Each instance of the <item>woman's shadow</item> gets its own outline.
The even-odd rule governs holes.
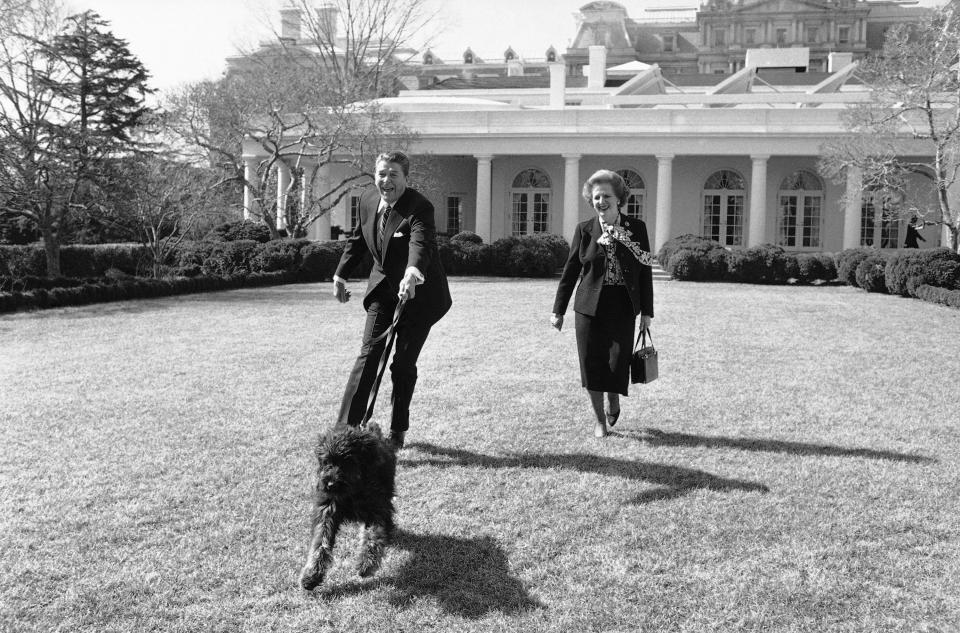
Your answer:
[[[420,598],[432,596],[445,612],[471,619],[478,619],[495,610],[508,615],[545,607],[542,603],[530,595],[522,582],[512,574],[506,554],[493,537],[460,538],[439,534],[418,534],[399,529],[394,532],[391,548],[409,551],[409,557],[394,574],[381,576],[373,582],[390,587],[389,601],[392,605],[403,608]],[[319,593],[325,597],[336,598],[368,590],[372,581],[353,581],[346,584],[333,586]]]
[[[423,458],[404,458],[403,463],[408,467],[427,466],[439,467],[466,466],[481,468],[526,468],[545,469],[558,468],[580,472],[596,473],[657,484],[656,488],[641,492],[628,501],[639,504],[678,497],[698,489],[722,491],[769,492],[769,487],[759,483],[721,477],[699,470],[661,464],[630,461],[597,456],[592,454],[514,454],[506,456],[485,455],[458,449],[447,448],[427,443],[412,443],[410,447],[434,456]]]

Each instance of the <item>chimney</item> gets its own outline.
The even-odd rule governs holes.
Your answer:
[[[552,108],[563,108],[565,104],[565,89],[566,67],[565,63],[561,62],[552,62],[548,64],[550,76],[550,93],[549,106]]]
[[[840,70],[853,62],[853,53],[847,52],[832,52],[828,54],[828,66],[827,70],[832,73]]]
[[[587,88],[603,88],[606,78],[606,62],[607,50],[605,46],[598,45],[588,46],[589,54],[588,79]]]
[[[339,9],[335,3],[324,3],[316,7],[316,12],[320,30],[323,35],[331,42],[335,43],[338,35],[338,27]]]
[[[518,59],[512,59],[507,62],[507,77],[523,76],[524,72],[524,67],[522,62]]]
[[[301,37],[301,12],[299,8],[291,6],[280,8],[281,20],[281,38],[285,40],[298,41]]]

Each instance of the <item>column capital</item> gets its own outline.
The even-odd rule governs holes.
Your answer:
[[[750,157],[754,162],[761,161],[766,161],[770,159],[772,155],[766,154],[751,154]]]
[[[490,161],[494,158],[494,154],[474,154],[474,158],[479,161]]]
[[[572,160],[578,160],[582,158],[582,154],[576,153],[564,153],[560,155],[564,158],[564,159],[569,161]]]
[[[675,154],[658,154],[654,156],[658,161],[662,162],[666,162],[671,161],[675,158]]]

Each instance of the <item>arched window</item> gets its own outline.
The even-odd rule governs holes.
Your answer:
[[[512,209],[511,232],[513,236],[529,235],[550,232],[550,206],[551,186],[550,179],[544,171],[534,168],[529,168],[518,173],[513,182],[510,193]]]
[[[778,194],[778,245],[787,248],[804,248],[817,249],[821,248],[821,233],[823,198],[823,186],[821,180],[811,172],[800,170],[785,178],[781,183]]]
[[[860,245],[868,247],[891,248],[897,248],[899,241],[900,208],[901,196],[893,193],[872,189],[863,192],[861,208],[861,220]]]
[[[623,209],[627,216],[644,221],[645,184],[641,176],[635,171],[628,169],[624,169],[616,171],[624,179],[629,191],[626,203]]]
[[[465,64],[474,64],[474,54],[470,48],[467,48],[463,55],[463,59]]]
[[[722,170],[714,173],[706,180],[703,190],[703,238],[715,240],[726,246],[743,246],[743,221],[745,194],[744,179],[736,172],[729,170]]]
[[[557,62],[557,53],[555,48],[552,45],[546,52],[546,62]]]

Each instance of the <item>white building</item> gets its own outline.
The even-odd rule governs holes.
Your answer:
[[[380,104],[401,114],[406,125],[419,132],[412,159],[421,154],[443,162],[443,168],[426,194],[435,204],[440,232],[474,231],[487,241],[514,234],[555,233],[571,238],[575,225],[592,213],[579,194],[583,181],[598,168],[616,169],[626,176],[633,192],[626,211],[645,220],[656,249],[671,237],[687,233],[702,235],[734,248],[774,242],[789,250],[833,252],[863,244],[892,249],[902,245],[905,220],[864,201],[858,174],[849,172],[844,183],[829,182],[816,173],[821,144],[844,131],[840,116],[843,107],[870,97],[855,79],[854,52],[827,53],[826,72],[811,72],[809,46],[744,48],[735,73],[664,73],[659,65],[638,60],[608,65],[610,47],[598,44],[589,46],[583,77],[571,73],[569,61],[544,62],[550,77],[513,74],[457,83],[456,87],[406,90]],[[350,229],[352,196],[348,196],[337,210],[312,226],[310,237],[327,239],[331,224]],[[914,202],[932,201],[932,192],[918,179],[909,193]],[[795,11],[809,4],[778,0],[777,9]],[[924,155],[923,147],[904,142],[903,155]],[[936,246],[942,238],[928,229],[924,246]],[[619,14],[618,4],[606,2],[603,9]],[[867,34],[867,22],[856,23],[860,33]],[[252,145],[249,160],[257,159]]]

